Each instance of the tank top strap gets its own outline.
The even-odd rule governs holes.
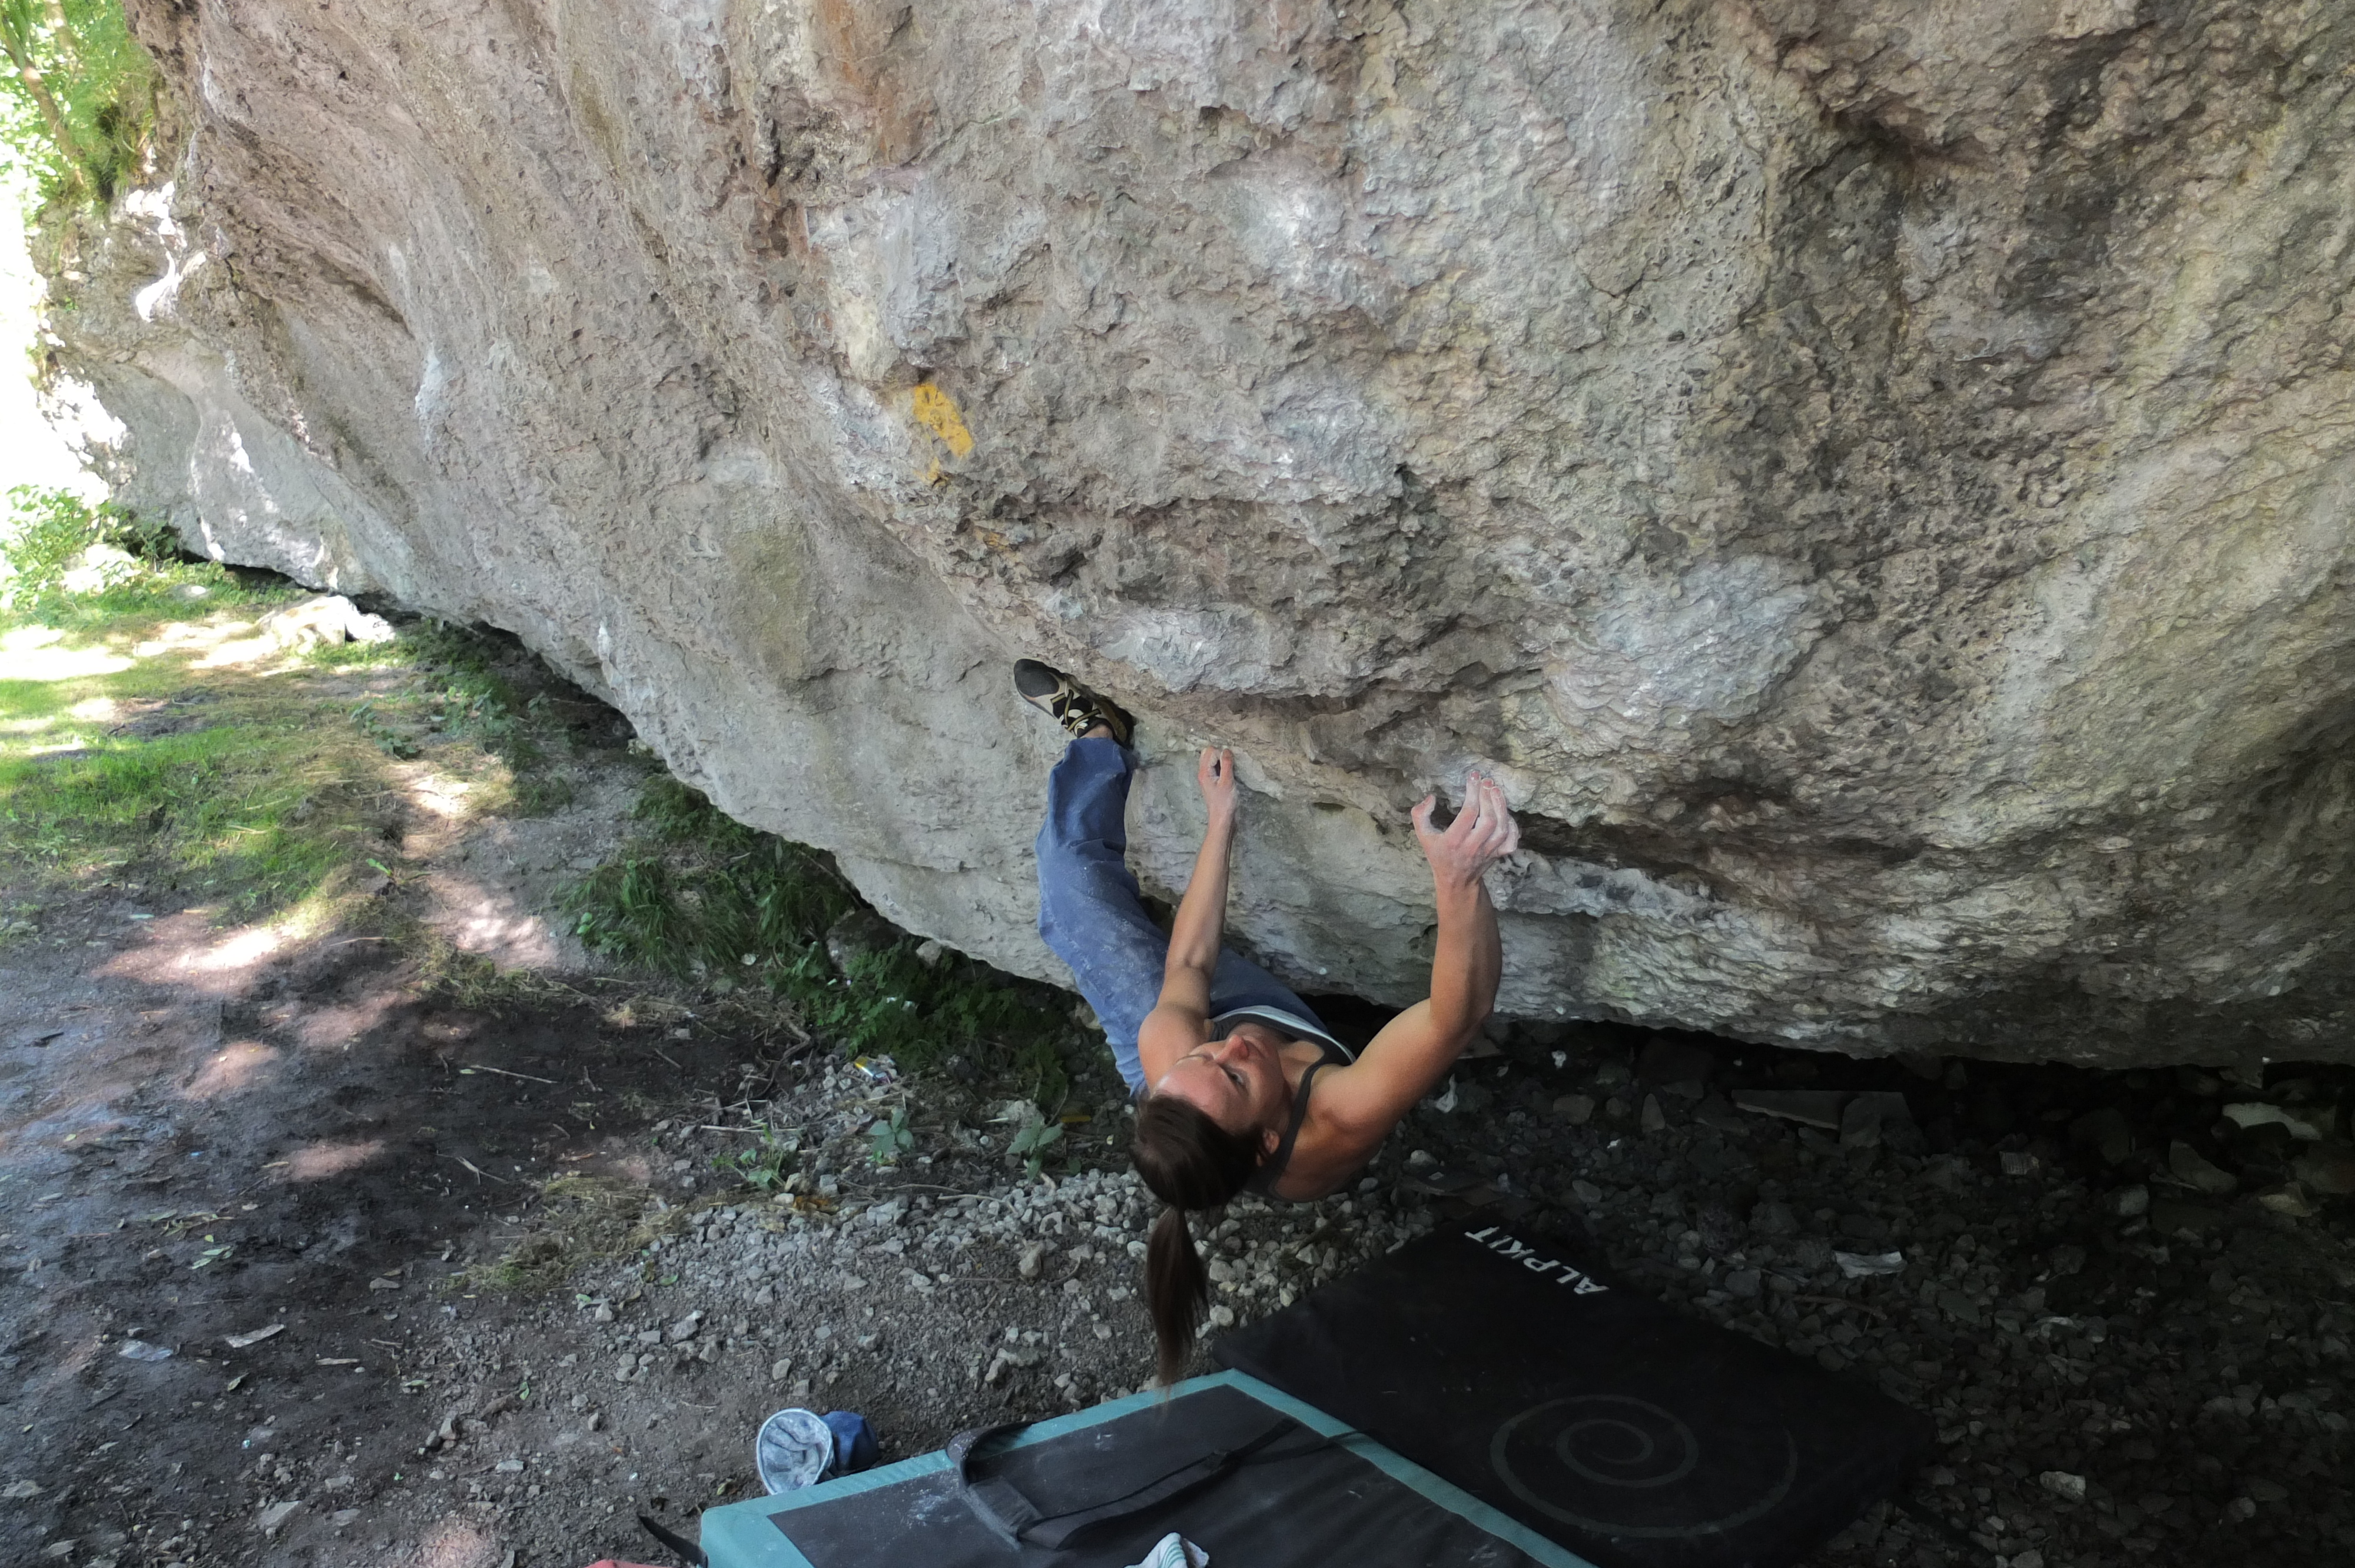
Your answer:
[[[1334,1054],[1330,1051],[1305,1070],[1294,1095],[1293,1112],[1289,1125],[1277,1148],[1254,1172],[1246,1185],[1248,1190],[1264,1196],[1273,1196],[1273,1188],[1287,1168],[1299,1133],[1305,1123],[1314,1080],[1317,1074],[1336,1062]]]

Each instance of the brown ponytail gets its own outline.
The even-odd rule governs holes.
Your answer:
[[[1146,1258],[1146,1297],[1156,1340],[1156,1379],[1167,1387],[1184,1374],[1209,1298],[1209,1277],[1188,1227],[1186,1211],[1222,1207],[1241,1192],[1259,1163],[1261,1142],[1255,1134],[1230,1132],[1195,1106],[1172,1095],[1149,1096],[1138,1109],[1132,1148],[1133,1162],[1147,1187],[1167,1205],[1152,1229]]]

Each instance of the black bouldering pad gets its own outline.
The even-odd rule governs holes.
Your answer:
[[[1214,1357],[1331,1414],[1529,1527],[1609,1568],[1776,1568],[1793,1563],[1903,1484],[1932,1450],[1934,1424],[1874,1391],[1737,1334],[1681,1316],[1568,1250],[1476,1221],[1459,1221],[1215,1343]]]

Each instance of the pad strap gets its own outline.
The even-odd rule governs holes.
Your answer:
[[[1018,1431],[1029,1423],[1005,1424],[962,1432],[952,1438],[944,1452],[955,1469],[960,1493],[977,1516],[1002,1539],[1014,1546],[1033,1545],[1059,1551],[1089,1529],[1140,1514],[1225,1475],[1287,1433],[1303,1429],[1290,1417],[1282,1417],[1254,1438],[1234,1449],[1215,1451],[1176,1467],[1124,1493],[1103,1501],[1047,1515],[1007,1480],[974,1474],[974,1452],[991,1440]]]
[[[645,1514],[640,1512],[637,1517],[642,1526],[661,1543],[678,1555],[692,1568],[708,1568],[708,1556],[698,1546]]]

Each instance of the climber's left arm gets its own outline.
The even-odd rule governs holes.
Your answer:
[[[1414,828],[1433,873],[1438,929],[1429,997],[1391,1021],[1353,1064],[1318,1077],[1316,1092],[1316,1119],[1330,1128],[1337,1164],[1347,1164],[1349,1154],[1368,1154],[1451,1068],[1490,1014],[1501,978],[1501,941],[1496,914],[1482,881],[1487,869],[1518,851],[1518,834],[1499,785],[1479,774],[1467,777],[1463,807],[1445,831],[1432,827],[1434,798],[1427,798],[1414,809]]]

